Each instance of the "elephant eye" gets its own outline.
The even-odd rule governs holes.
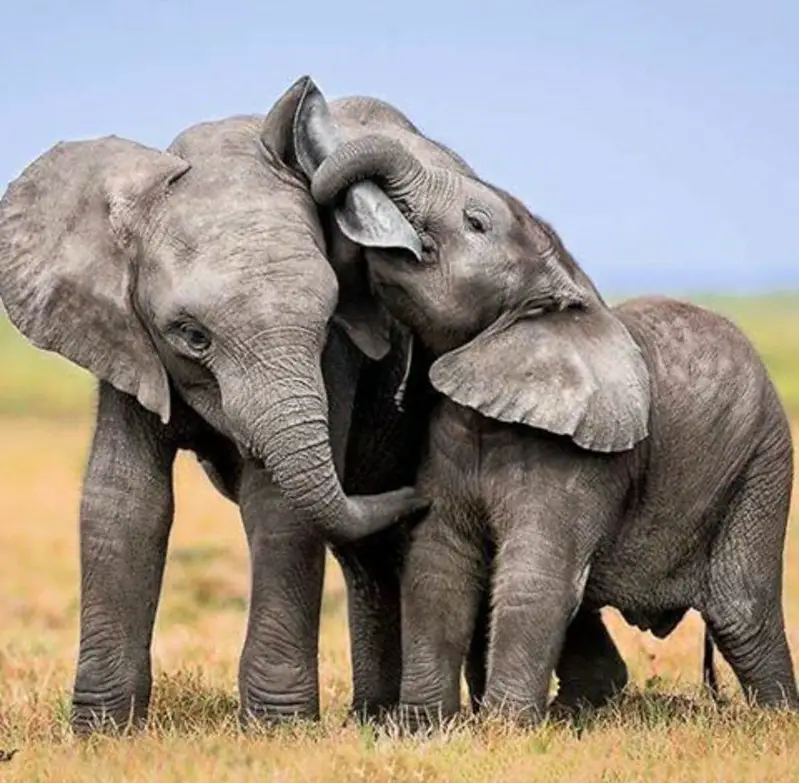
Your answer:
[[[205,331],[197,324],[191,321],[182,321],[175,324],[172,331],[177,334],[192,354],[203,354],[210,346],[211,340]]]
[[[490,229],[490,220],[488,216],[481,211],[470,209],[464,210],[464,217],[466,224],[473,232],[483,234],[487,233]]]
[[[422,248],[423,255],[430,256],[434,254],[436,250],[435,242],[430,234],[421,231],[419,235]]]

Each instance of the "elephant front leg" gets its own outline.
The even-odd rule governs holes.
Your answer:
[[[80,520],[81,596],[79,656],[74,686],[71,722],[76,734],[86,734],[99,729],[117,729],[145,722],[151,690],[150,644],[161,587],[169,533],[173,516],[172,467],[176,451],[166,440],[158,419],[143,409],[135,399],[101,384],[95,433],[83,490]]]
[[[447,720],[460,712],[460,672],[473,635],[483,592],[486,566],[481,544],[473,534],[480,529],[475,524],[463,529],[458,526],[456,511],[447,509],[445,502],[433,508],[428,518],[415,529],[402,578],[402,623],[403,667],[401,693],[401,722],[412,731]]]
[[[324,544],[311,528],[299,521],[288,508],[265,470],[249,462],[243,469],[239,494],[241,511],[250,549],[252,573],[252,584],[248,628],[239,666],[240,718],[245,727],[253,720],[267,724],[298,717],[316,720],[320,714],[318,668],[319,625],[324,573]]]
[[[351,643],[351,661],[353,676],[352,714],[360,721],[379,719],[398,704],[402,669],[400,613],[400,577],[403,531],[392,529],[364,541],[335,549],[335,555],[342,568],[347,590],[348,619]]]
[[[522,724],[534,724],[542,718],[546,709],[551,678],[562,647],[570,616],[577,602],[574,558],[569,546],[552,543],[556,538],[547,539],[529,529],[516,531],[499,547],[493,589],[493,608],[487,684],[483,707],[486,712],[505,715]]]

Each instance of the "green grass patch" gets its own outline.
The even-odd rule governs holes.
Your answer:
[[[0,314],[0,416],[28,416],[59,419],[86,416],[91,409],[94,393],[94,382],[89,374],[54,354],[36,349],[20,335],[4,315]],[[730,317],[747,333],[763,356],[783,400],[793,416],[799,414],[799,292],[752,297],[706,296],[686,297]]]
[[[799,292],[756,297],[724,297],[720,296],[694,297],[694,301],[728,317],[740,326],[750,338],[762,356],[786,406],[792,415],[799,415]]]
[[[16,417],[25,416],[59,419],[86,417],[93,402],[95,383],[90,374],[56,354],[38,349],[20,335],[0,309],[0,416]]]

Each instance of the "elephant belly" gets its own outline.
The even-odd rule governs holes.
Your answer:
[[[703,586],[706,582],[709,564],[705,548],[697,545],[692,551],[680,553],[679,557],[673,556],[680,548],[675,540],[669,549],[665,550],[663,543],[640,541],[638,546],[615,546],[602,553],[594,562],[585,595],[585,603],[595,608],[610,607],[617,609],[628,623],[644,631],[651,631],[657,638],[665,638],[676,628],[689,608],[701,608]]]
[[[630,611],[623,611],[622,615],[627,623],[634,626],[643,631],[651,631],[653,635],[660,639],[666,638],[678,625],[688,611],[688,607],[684,607],[659,613],[653,613]]]

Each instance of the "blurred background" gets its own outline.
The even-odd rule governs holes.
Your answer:
[[[402,108],[423,131],[457,150],[487,179],[513,192],[553,225],[601,290],[612,299],[640,292],[672,293],[702,301],[737,320],[760,348],[793,420],[799,421],[799,91],[799,5],[795,1],[643,3],[635,0],[546,2],[425,0],[258,3],[235,0],[149,0],[70,3],[31,0],[3,5],[0,41],[0,183],[3,189],[33,159],[58,141],[114,134],[163,149],[185,126],[233,114],[264,113],[296,77],[310,73],[329,97],[368,93]],[[69,686],[77,638],[77,519],[80,482],[91,429],[92,382],[85,373],[24,343],[0,312],[0,676],[0,702],[19,704],[35,689],[57,700]],[[247,558],[235,507],[216,495],[188,457],[178,464],[178,514],[156,640],[156,660],[163,669],[201,660],[206,675],[232,692],[245,615]],[[697,681],[701,636],[691,624],[682,641],[657,642],[626,631],[626,652],[644,678],[668,671]],[[326,699],[344,702],[349,679],[343,591],[334,571],[326,594],[322,665]],[[788,629],[795,647],[799,640],[799,578],[796,565],[788,568]],[[787,556],[799,562],[795,523]]]
[[[625,0],[552,2],[499,0],[489,3],[412,0],[382,5],[362,0],[336,2],[254,3],[243,0],[184,0],[64,4],[50,0],[33,0],[4,7],[0,62],[0,184],[3,188],[32,160],[58,141],[113,134],[163,148],[184,128],[197,122],[242,113],[263,113],[296,77],[309,72],[330,97],[364,93],[381,97],[402,108],[423,131],[455,148],[487,179],[513,192],[553,224],[603,292],[610,297],[652,291],[704,298],[740,316],[756,333],[790,399],[789,359],[779,359],[792,330],[783,327],[770,342],[771,323],[791,316],[797,301],[786,292],[799,289],[799,255],[795,234],[799,194],[799,6],[791,0],[766,0],[760,3],[676,0],[656,6]],[[15,344],[9,329],[2,325],[3,353],[0,411],[83,411],[86,384],[71,372],[44,389],[34,369],[42,361]],[[726,295],[749,301],[718,301]]]

